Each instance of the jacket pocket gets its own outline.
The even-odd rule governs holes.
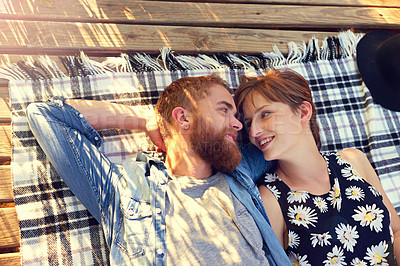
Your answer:
[[[152,223],[152,212],[150,202],[136,199],[137,198],[131,197],[121,196],[120,206],[122,214],[118,226],[116,238],[116,244],[121,250],[125,254],[131,259],[144,255],[145,249],[147,245]]]

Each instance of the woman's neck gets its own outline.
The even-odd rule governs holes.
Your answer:
[[[278,160],[278,166],[276,173],[283,182],[293,190],[310,192],[315,195],[321,195],[327,193],[331,188],[326,161],[325,160],[316,147],[313,149],[308,149],[300,153],[296,156],[290,159]]]

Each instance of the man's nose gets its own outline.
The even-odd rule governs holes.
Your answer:
[[[240,131],[243,127],[242,123],[234,116],[233,116],[231,120],[230,127],[236,130],[236,131]]]

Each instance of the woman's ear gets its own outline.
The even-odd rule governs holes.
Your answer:
[[[186,130],[189,129],[190,125],[190,122],[189,117],[190,113],[185,109],[181,107],[177,107],[172,111],[172,115],[173,119],[179,127]]]
[[[301,119],[302,122],[307,123],[310,121],[312,114],[312,106],[309,102],[305,101],[303,101],[303,102],[299,107],[300,111]]]

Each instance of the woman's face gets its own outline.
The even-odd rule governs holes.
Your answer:
[[[261,94],[256,91],[249,94],[246,98],[243,104],[244,121],[248,132],[250,141],[262,151],[266,160],[283,159],[291,149],[300,142],[300,138],[302,134],[303,129],[300,112],[293,112],[289,105],[279,102],[272,102],[267,99]]]

